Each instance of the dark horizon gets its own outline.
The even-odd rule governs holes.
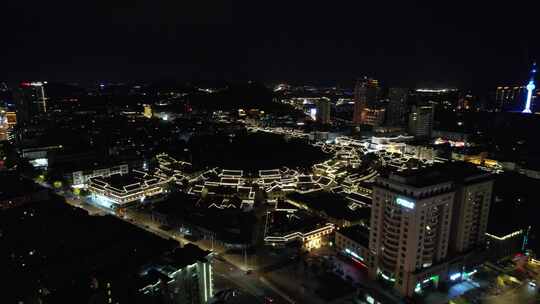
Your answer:
[[[4,30],[0,79],[12,82],[27,79],[40,79],[54,81],[87,81],[103,79],[115,81],[153,81],[162,79],[223,81],[240,81],[253,80],[263,82],[352,83],[358,76],[369,75],[379,79],[384,86],[448,86],[484,90],[500,85],[525,84],[531,63],[540,57],[539,41],[531,38],[528,29],[534,29],[533,9],[522,9],[533,5],[533,1],[519,1],[510,6],[498,7],[494,5],[454,3],[450,6],[433,3],[428,6],[421,3],[350,4],[344,5],[294,4],[280,5],[276,3],[257,6],[223,1],[217,4],[207,1],[186,4],[178,3],[158,5],[149,1],[113,5],[85,4],[81,6],[63,1],[54,3],[7,3],[0,25]]]

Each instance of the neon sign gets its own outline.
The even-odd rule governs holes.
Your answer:
[[[402,198],[397,198],[395,203],[401,206],[405,207],[409,209],[414,209],[415,205],[415,203],[406,199]]]

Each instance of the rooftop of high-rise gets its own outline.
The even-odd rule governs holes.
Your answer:
[[[488,178],[492,176],[489,172],[483,171],[471,163],[457,161],[459,162],[451,162],[439,163],[421,168],[417,169],[395,170],[381,174],[381,177],[389,180],[395,182],[418,188],[422,188],[448,182],[452,182],[459,183]]]

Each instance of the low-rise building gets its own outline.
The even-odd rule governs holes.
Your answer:
[[[369,227],[362,225],[356,225],[348,227],[342,228],[335,231],[335,245],[336,251],[350,258],[357,263],[366,267],[371,264],[369,246]]]
[[[433,130],[432,137],[438,139],[452,143],[460,145],[466,145],[469,141],[471,137],[471,134],[467,132],[457,131],[437,130]]]
[[[495,261],[502,258],[508,257],[520,252],[524,249],[524,243],[526,234],[524,229],[520,229],[506,234],[500,234],[498,235],[490,233],[486,233],[486,244],[488,251],[488,256],[490,259]]]
[[[118,164],[120,165],[108,166],[100,166],[90,169],[78,170],[73,172],[69,174],[72,180],[72,185],[75,187],[84,187],[88,182],[91,178],[98,177],[107,177],[111,175],[118,174],[123,175],[129,173],[129,166],[126,164]]]
[[[213,206],[214,199],[201,199],[197,196],[180,192],[175,192],[162,201],[153,204],[151,219],[154,223],[168,228],[175,232],[184,236],[189,239],[204,239],[211,240],[214,244],[230,248],[237,248],[247,246],[251,244],[253,237],[253,233],[256,229],[255,220],[254,216],[252,212],[247,212],[241,206],[242,202],[235,207],[234,205],[227,208],[218,208],[225,205]]]
[[[151,297],[159,297],[164,294],[171,301],[164,301],[167,303],[203,304],[207,303],[213,295],[213,276],[211,260],[212,253],[201,249],[195,245],[190,243],[181,248],[177,248],[161,257],[158,261],[151,263],[144,271],[138,287],[140,292]]]
[[[304,249],[309,250],[318,248],[328,243],[330,234],[334,231],[334,225],[317,216],[301,210],[296,210],[290,207],[285,209],[277,209],[267,214],[264,240],[266,244],[273,246],[283,246],[292,242],[299,242]]]
[[[437,151],[431,146],[428,146],[420,144],[419,144],[410,143],[405,146],[405,153],[413,156],[414,158],[422,160],[433,161],[437,155]]]
[[[329,192],[318,191],[318,192],[307,193],[305,194],[296,192],[290,193],[287,197],[287,202],[301,209],[307,210],[325,219],[337,226],[344,227],[364,223],[369,220],[370,214],[371,212],[368,206],[362,206],[355,202],[350,201],[349,199],[341,195]]]
[[[485,235],[488,258],[493,261],[508,257],[524,251],[528,246],[528,234],[530,225],[534,223],[534,217],[527,216],[527,213],[531,213],[533,207],[526,203],[500,197],[496,197],[491,206],[489,215],[490,219]]]
[[[109,208],[118,208],[125,207],[138,202],[143,202],[144,200],[166,192],[168,187],[168,183],[172,180],[160,176],[156,176],[146,172],[137,170],[133,170],[127,174],[114,174],[107,177],[99,177],[89,178],[88,188],[92,196],[93,201]]]

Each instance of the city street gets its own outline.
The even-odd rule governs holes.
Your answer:
[[[265,303],[265,298],[272,299],[276,303],[280,303],[284,304],[292,302],[284,298],[273,288],[271,286],[259,273],[255,272],[248,274],[226,261],[221,261],[218,257],[213,260],[214,279],[215,289],[237,288],[250,296],[244,297],[246,301],[245,303]]]
[[[527,284],[524,284],[516,289],[509,290],[499,295],[489,296],[483,299],[481,303],[490,304],[505,304],[509,303],[520,304],[531,304],[540,302],[540,294],[537,287],[532,287]]]
[[[488,296],[484,298],[482,303],[492,304],[513,303],[521,303],[525,304],[538,303],[540,302],[540,289],[538,285],[540,279],[540,275],[538,271],[540,269],[540,265],[538,263],[528,262],[525,267],[529,270],[529,274],[533,275],[533,283],[529,284],[530,280],[523,280],[520,286],[506,290],[500,294],[491,296]]]
[[[325,303],[314,292],[318,285],[314,276],[301,266],[299,261],[294,261],[286,257],[281,257],[282,252],[260,252],[255,256],[247,256],[245,260],[243,254],[233,254],[227,253],[227,248],[221,247],[209,240],[201,240],[194,243],[205,250],[210,250],[217,253],[212,262],[214,273],[214,292],[232,290],[236,291],[231,303],[278,303],[282,304],[295,303]],[[163,230],[159,223],[153,221],[149,212],[143,209],[129,209],[121,215],[115,213],[111,210],[94,204],[86,198],[77,197],[66,191],[59,193],[65,197],[67,204],[87,210],[90,214],[99,215],[109,214],[114,215],[139,227],[164,238],[172,238],[183,244],[190,242],[177,232],[173,230]],[[326,247],[310,252],[306,258],[313,261],[329,259],[339,275],[352,283],[377,288],[376,283],[369,280],[365,269],[345,257],[337,256],[331,248]],[[478,297],[483,303],[492,304],[518,303],[529,304],[540,302],[540,294],[537,287],[531,286],[524,281],[521,286],[504,290],[500,294]],[[460,303],[460,295],[469,290],[473,290],[477,288],[471,281],[455,285],[450,289],[447,295],[432,294],[425,299],[434,303],[446,303],[453,298],[456,303]],[[393,299],[394,294],[390,293],[386,295]],[[245,268],[251,269],[250,273],[246,274]],[[290,288],[299,284],[300,287]]]
[[[291,298],[279,290],[265,278],[263,273],[258,271],[254,264],[256,260],[251,257],[247,257],[249,268],[254,270],[249,274],[246,274],[244,262],[243,258],[239,256],[225,253],[226,249],[213,244],[208,240],[202,240],[194,243],[204,250],[210,250],[218,254],[212,261],[214,276],[215,292],[222,290],[232,289],[239,290],[238,296],[234,298],[234,303],[270,303],[285,304],[294,302]],[[109,214],[114,215],[139,227],[164,238],[169,238],[177,240],[181,244],[185,244],[190,242],[179,234],[172,230],[166,231],[161,229],[159,224],[152,221],[150,214],[143,210],[135,209],[130,209],[120,216],[109,210],[95,205],[83,198],[76,197],[67,192],[61,193],[70,205],[87,210],[90,214],[99,215]],[[279,263],[276,267],[282,267]]]

